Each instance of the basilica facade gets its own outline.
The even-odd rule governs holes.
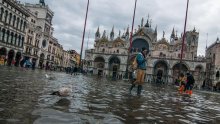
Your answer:
[[[133,60],[138,52],[144,47],[148,49],[149,53],[147,57],[147,67],[146,74],[145,78],[146,82],[155,82],[156,78],[158,74],[162,75],[163,82],[168,83],[172,83],[178,76],[180,68],[183,73],[189,72],[193,74],[195,78],[197,86],[201,86],[202,81],[204,80],[205,74],[206,63],[204,57],[198,57],[197,53],[199,34],[194,27],[191,31],[187,31],[186,34],[182,57],[183,59],[181,69],[180,66],[180,61],[182,45],[183,36],[178,36],[175,30],[173,29],[169,39],[164,38],[165,32],[163,33],[163,37],[159,39],[157,37],[157,26],[153,29],[150,24],[148,19],[145,25],[143,18],[138,29],[133,33],[132,38],[131,48],[129,51],[130,53],[128,54],[128,50],[130,46],[129,37],[129,27],[122,35],[119,31],[119,35],[115,37],[114,26],[108,38],[104,30],[102,36],[98,27],[95,37],[95,41],[93,49],[86,50],[85,55],[85,59],[87,62],[87,68],[93,71],[94,74],[98,74],[111,76],[115,75],[125,75],[127,64],[130,65]]]

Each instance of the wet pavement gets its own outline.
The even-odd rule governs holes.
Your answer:
[[[141,97],[136,96],[136,87],[133,91],[131,96],[128,91],[130,85],[129,83],[122,81],[108,81],[110,80],[95,77],[79,75],[75,76],[68,75],[64,73],[52,72],[48,72],[40,70],[35,70],[35,71],[12,67],[13,68],[0,66],[0,124],[76,124],[85,124],[89,123],[94,124],[107,124],[111,123],[120,124],[126,123],[127,124],[132,124],[141,123],[145,124],[151,123],[155,124],[160,123],[174,124],[176,123],[180,124],[195,123],[214,124],[220,123],[220,95],[205,92],[195,91],[192,97],[184,96],[177,93],[176,89],[171,86],[163,86],[165,85],[158,86],[150,84],[145,84]],[[49,95],[52,91],[58,90],[60,87],[72,85],[72,91],[71,96],[65,97],[61,97]],[[55,78],[52,81],[46,78],[45,73]]]

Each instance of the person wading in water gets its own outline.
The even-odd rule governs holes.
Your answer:
[[[136,81],[133,82],[131,87],[130,88],[130,93],[131,91],[135,85],[136,83],[138,86],[137,91],[137,95],[141,95],[142,86],[144,82],[145,73],[146,69],[146,60],[147,50],[144,46],[142,49],[142,52],[138,53],[135,58],[134,63],[138,64],[137,65],[137,74]]]

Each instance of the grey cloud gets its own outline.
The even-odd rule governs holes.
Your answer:
[[[108,34],[109,34],[114,24],[115,29],[115,34],[117,37],[119,29],[123,33],[124,29],[129,25],[131,30],[132,17],[133,15],[134,0],[90,0],[90,4],[87,25],[84,48],[88,47],[86,43],[88,40],[88,33],[90,30],[90,37],[88,45],[90,48],[93,47],[95,33],[99,25],[101,32],[106,29]],[[55,13],[53,21],[55,31],[54,34],[61,44],[63,45],[64,49],[74,49],[79,53],[82,39],[82,35],[86,10],[87,0],[45,0],[45,1]],[[163,31],[167,32],[165,36],[168,40],[173,27],[178,31],[179,37],[183,31],[186,5],[186,1],[182,0],[138,0],[137,5],[136,15],[135,22],[135,28],[137,28],[141,21],[141,18],[144,17],[146,23],[147,16],[149,13],[152,20],[152,28],[154,29],[157,24],[158,30],[158,39],[161,39]],[[199,30],[200,35],[199,42],[198,55],[204,55],[205,53],[206,40],[207,38],[206,34],[209,33],[208,44],[209,45],[214,42],[219,34],[220,26],[220,18],[218,15],[220,8],[220,0],[190,0],[188,18],[187,26],[187,30],[192,30],[195,26],[197,30]],[[37,3],[39,0],[21,0],[22,2]]]

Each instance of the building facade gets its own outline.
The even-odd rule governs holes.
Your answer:
[[[68,51],[63,50],[63,67],[72,67],[73,65],[71,62],[71,60],[70,55]]]
[[[220,78],[219,80],[220,74],[220,53],[219,55],[220,51],[220,41],[218,37],[216,41],[217,42],[215,42],[206,49],[207,66],[206,69],[206,75],[207,81],[206,79],[206,84],[203,85],[206,85],[208,87],[218,86],[220,89]]]
[[[39,68],[43,68],[47,69],[61,67],[72,67],[70,53],[64,50],[62,46],[54,36],[53,38],[53,32],[54,30],[52,24],[53,15],[54,15],[53,11],[42,1],[38,4],[29,4],[31,3],[22,4],[15,0],[0,0],[0,57],[6,61],[8,65],[14,64],[15,66],[24,65],[25,60],[30,60],[30,62],[35,63],[35,67]]]
[[[70,63],[72,66],[70,67],[74,66],[77,66],[78,67],[80,63],[80,54],[79,54],[74,50],[70,50],[66,51],[70,54]]]
[[[40,47],[39,49],[39,44],[42,34],[42,28],[41,28],[36,24],[37,22],[37,17],[33,12],[29,11],[29,15],[30,15],[28,19],[28,24],[25,38],[23,54],[23,59],[21,61],[23,62],[29,59],[31,60],[29,61],[35,62],[37,67],[38,67],[38,61],[37,63],[38,58],[38,54]]]
[[[151,26],[148,19],[146,23],[147,24],[143,24],[143,18],[138,29],[134,33],[132,37],[132,46],[129,52],[131,52],[128,59],[129,37],[129,28],[121,35],[119,34],[115,39],[114,34],[114,27],[110,34],[110,38],[107,37],[105,30],[101,37],[99,27],[95,35],[95,40],[94,49],[86,50],[85,55],[85,59],[88,64],[88,68],[94,72],[92,73],[112,76],[118,76],[125,75],[126,70],[127,66],[127,59],[130,66],[136,55],[141,49],[143,47],[147,48],[149,52],[148,57],[146,75],[146,81],[151,82],[155,82],[157,75],[162,75],[163,82],[174,82],[180,72],[180,59],[182,43],[182,36],[178,37],[174,29],[173,30],[170,36],[170,39],[168,40],[164,37],[165,33],[163,33],[163,37],[158,40],[157,37],[157,27],[153,30]],[[184,49],[183,60],[181,68],[181,71],[185,73],[190,71],[194,76],[196,80],[196,85],[200,86],[205,74],[206,64],[204,57],[198,57],[197,54],[198,42],[199,34],[195,28],[191,31],[187,31],[185,40]]]
[[[29,15],[30,16],[26,9],[17,1],[13,0],[0,0],[0,56],[4,58],[7,63],[7,65],[15,64],[17,67],[19,64],[20,60],[22,57],[23,49],[25,38],[28,20]]]
[[[46,67],[47,68],[52,65],[55,64],[51,61],[53,57],[53,55],[51,55],[51,49],[53,53],[52,54],[56,54],[56,48],[52,48],[51,47],[55,45],[53,44],[57,44],[57,40],[53,38],[53,30],[54,30],[52,26],[52,21],[54,13],[53,12],[47,5],[37,4],[32,4],[26,3],[24,7],[30,11],[35,14],[36,18],[36,27],[37,27],[43,31],[41,32],[40,36],[38,48],[40,49],[37,52],[38,58],[36,61],[36,66],[42,68]],[[53,50],[54,49],[55,49],[55,51]],[[53,45],[51,45],[52,43]],[[55,61],[55,58],[54,59]]]

